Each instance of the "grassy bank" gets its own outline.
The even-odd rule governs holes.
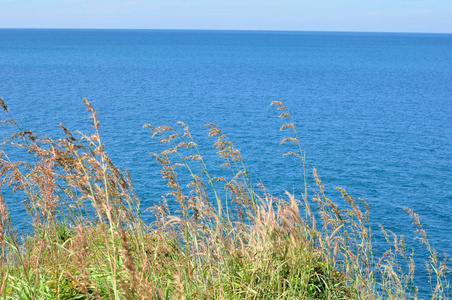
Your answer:
[[[7,116],[4,126],[13,126],[18,132],[4,142],[26,151],[30,157],[27,161],[13,161],[4,151],[0,152],[0,184],[3,189],[9,187],[26,196],[24,203],[33,220],[33,231],[27,236],[19,237],[12,226],[7,206],[0,193],[0,296],[5,299],[376,299],[402,299],[419,297],[414,281],[415,266],[412,252],[406,250],[405,239],[381,227],[389,249],[380,257],[375,258],[368,206],[364,200],[356,200],[344,190],[339,188],[343,199],[330,199],[315,168],[313,182],[309,182],[301,143],[287,108],[280,102],[273,103],[284,123],[281,129],[286,134],[281,144],[292,144],[293,150],[286,153],[299,159],[304,172],[303,193],[299,195],[286,194],[283,198],[274,196],[263,186],[252,182],[239,152],[223,132],[213,124],[208,124],[210,135],[226,169],[230,170],[230,177],[219,178],[210,172],[187,126],[181,122],[175,127],[145,125],[152,137],[167,145],[166,150],[152,155],[162,166],[161,174],[166,181],[170,192],[162,197],[161,203],[150,208],[155,217],[153,224],[146,224],[141,217],[140,203],[134,192],[128,171],[117,169],[106,153],[99,132],[98,116],[91,104],[85,100],[93,125],[93,133],[73,132],[62,126],[62,138],[54,140],[23,130],[13,117],[1,98],[0,104]],[[449,290],[447,258],[439,257],[431,247],[418,216],[407,208],[420,241],[426,246],[429,254],[425,261],[430,275],[431,295],[433,299],[448,299]],[[171,211],[168,202],[178,204],[178,210]]]

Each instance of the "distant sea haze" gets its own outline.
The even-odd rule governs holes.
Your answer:
[[[291,111],[298,129],[310,169],[317,167],[330,196],[340,202],[340,194],[332,187],[343,186],[352,196],[365,198],[371,207],[371,217],[375,225],[381,223],[400,235],[410,231],[410,219],[402,209],[406,205],[421,215],[433,247],[452,255],[452,187],[452,35],[440,34],[328,33],[299,32],[94,30],[28,30],[0,29],[0,96],[4,98],[17,121],[25,128],[53,137],[60,136],[59,122],[71,129],[90,130],[90,121],[81,100],[86,96],[98,110],[101,123],[101,132],[109,154],[118,165],[129,168],[144,209],[156,203],[166,191],[165,184],[158,173],[159,167],[149,153],[160,147],[142,127],[145,123],[173,125],[180,120],[188,124],[213,172],[221,172],[216,155],[204,124],[213,121],[226,133],[241,151],[253,180],[262,182],[272,192],[282,194],[284,190],[300,194],[302,187],[301,167],[293,160],[280,158],[286,149],[278,144],[284,134],[278,131],[281,124],[274,109],[269,105],[272,100],[283,101]],[[21,195],[11,196],[7,199],[15,225],[19,228],[27,228]],[[2,128],[0,135],[3,139],[9,133]]]

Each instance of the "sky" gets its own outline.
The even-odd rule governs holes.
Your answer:
[[[391,32],[423,32],[452,33],[452,0],[277,0],[154,0],[0,0],[0,28],[112,28],[135,29],[214,29],[237,30],[288,30],[311,31],[356,31]]]

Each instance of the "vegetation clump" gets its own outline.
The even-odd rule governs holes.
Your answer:
[[[418,299],[418,290],[414,283],[413,253],[406,253],[405,239],[382,227],[389,249],[379,258],[374,257],[373,240],[369,217],[369,208],[364,200],[356,200],[343,189],[338,188],[344,201],[341,205],[328,197],[317,171],[313,170],[314,182],[309,185],[304,155],[296,129],[288,109],[280,102],[273,102],[284,122],[280,129],[292,133],[280,143],[292,143],[294,150],[286,153],[299,159],[304,173],[303,192],[299,198],[287,191],[284,198],[274,196],[262,186],[252,182],[240,153],[224,133],[215,124],[208,124],[210,136],[215,139],[214,146],[224,162],[222,166],[232,171],[230,177],[215,177],[209,170],[186,124],[179,122],[177,127],[144,125],[154,137],[167,146],[167,150],[152,154],[162,167],[161,172],[170,192],[162,197],[162,202],[150,208],[155,217],[151,225],[143,221],[139,199],[135,194],[129,173],[116,167],[107,155],[99,133],[99,123],[97,113],[88,101],[84,100],[93,122],[92,134],[74,133],[62,126],[62,138],[54,140],[22,129],[12,117],[4,101],[0,97],[0,105],[9,117],[3,122],[16,127],[18,131],[3,143],[22,148],[31,156],[29,160],[13,161],[3,149],[0,153],[0,191],[9,187],[27,197],[24,203],[33,221],[33,230],[27,235],[18,236],[12,225],[8,208],[0,192],[0,295],[4,299],[378,299]],[[420,239],[427,247],[432,299],[448,299],[449,291],[447,256],[442,261],[431,247],[418,216],[407,208]],[[178,210],[171,210],[169,203],[177,203]]]

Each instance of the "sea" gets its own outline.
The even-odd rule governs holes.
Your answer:
[[[278,144],[288,134],[280,131],[281,121],[275,108],[270,106],[271,101],[282,101],[290,110],[306,155],[308,175],[312,178],[312,167],[317,169],[326,187],[326,192],[336,203],[342,203],[340,194],[334,187],[344,187],[353,197],[366,199],[370,207],[372,226],[382,225],[398,234],[410,236],[410,232],[415,229],[403,208],[409,207],[419,214],[432,244],[440,254],[452,254],[452,34],[243,31],[0,29],[0,92],[13,116],[24,129],[55,138],[61,137],[60,122],[72,130],[92,132],[90,119],[82,100],[85,96],[98,111],[102,137],[108,153],[117,165],[130,171],[143,210],[161,201],[166,189],[159,166],[149,152],[160,152],[161,146],[142,125],[175,125],[178,120],[188,124],[211,171],[221,173],[220,162],[205,124],[212,122],[222,129],[240,151],[253,181],[263,183],[273,194],[283,196],[286,190],[301,197],[303,178],[301,165],[293,159],[281,156],[288,148]],[[25,230],[31,225],[19,196],[5,193],[14,225],[20,230]],[[409,244],[420,253],[424,252],[422,243],[410,239]],[[5,138],[11,129],[3,124],[0,130],[0,137]],[[11,157],[22,157],[19,151],[5,147]],[[424,257],[417,257],[418,267],[422,275]],[[386,249],[383,242],[375,241],[379,251]],[[430,289],[425,279],[420,294]],[[1,120],[8,117],[1,111]]]

